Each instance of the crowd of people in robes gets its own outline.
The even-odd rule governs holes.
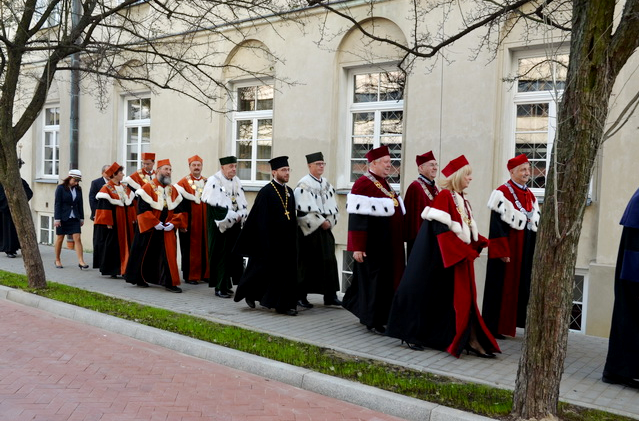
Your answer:
[[[370,332],[396,338],[413,350],[439,349],[459,358],[462,353],[493,359],[500,350],[497,340],[515,336],[517,327],[524,328],[537,230],[541,213],[537,199],[527,186],[532,171],[526,155],[519,155],[506,162],[510,178],[491,193],[487,205],[491,212],[488,239],[480,234],[466,192],[473,178],[471,165],[464,154],[450,161],[441,171],[442,178],[436,180],[440,167],[432,151],[415,157],[419,176],[406,189],[405,202],[388,181],[393,169],[390,150],[383,146],[367,151],[368,170],[355,181],[347,199],[348,228],[347,249],[353,256],[353,274],[342,300],[338,299],[339,280],[333,232],[340,216],[336,190],[323,175],[326,164],[321,151],[306,155],[308,171],[293,188],[289,187],[290,169],[287,155],[270,159],[271,180],[259,191],[250,210],[238,172],[238,160],[234,155],[220,158],[220,170],[208,178],[203,176],[203,159],[197,154],[188,159],[189,174],[172,184],[172,166],[168,158],[156,162],[154,153],[142,153],[142,167],[127,178],[118,162],[103,167],[101,177],[92,181],[89,199],[94,227],[94,265],[102,274],[144,288],[154,284],[179,294],[181,279],[193,285],[208,284],[219,298],[232,298],[255,309],[257,303],[280,314],[295,316],[298,308],[314,308],[307,295],[321,294],[325,306],[341,306],[353,314]],[[602,381],[639,388],[638,342],[639,334],[639,189],[630,201],[622,219],[623,231],[615,276],[615,300],[609,350]],[[72,170],[55,191],[56,267],[61,269],[60,252],[63,237],[71,235],[74,239],[80,269],[86,269],[79,234],[84,221],[80,170]],[[1,251],[14,258],[19,247],[4,189],[0,185]],[[478,305],[474,263],[485,248],[488,258],[482,310]],[[21,181],[29,200],[33,194],[25,180]],[[178,238],[181,252],[181,276],[177,260]]]

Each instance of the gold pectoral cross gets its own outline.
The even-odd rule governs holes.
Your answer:
[[[289,211],[286,210],[284,213],[287,218],[287,220],[290,220]]]

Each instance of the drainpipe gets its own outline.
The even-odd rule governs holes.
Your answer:
[[[70,112],[70,143],[69,141],[70,154],[69,169],[77,169],[79,164],[78,156],[79,142],[79,109],[80,77],[80,73],[77,68],[79,64],[78,52],[71,56],[71,63],[72,67],[71,74]],[[79,0],[73,0],[72,13],[72,28],[76,27],[79,21],[81,9]]]

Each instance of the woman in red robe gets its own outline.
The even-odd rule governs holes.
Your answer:
[[[489,241],[478,233],[471,207],[463,193],[472,179],[472,170],[463,154],[449,163],[441,172],[446,178],[440,184],[443,189],[435,198],[431,207],[427,207],[422,214],[424,221],[416,240],[401,282],[394,298],[386,333],[408,343],[409,347],[420,350],[425,346],[446,351],[458,358],[463,350],[481,357],[491,358],[500,350],[494,338],[485,326],[476,302],[476,289],[474,269],[474,261]]]

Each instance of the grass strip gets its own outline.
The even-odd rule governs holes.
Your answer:
[[[329,349],[237,327],[216,323],[202,318],[144,305],[65,285],[51,282],[43,289],[33,289],[28,287],[26,276],[0,270],[0,284],[48,298],[171,332],[330,375],[354,381],[407,396],[490,417],[507,419],[512,408],[512,391],[466,382],[379,361],[356,357]],[[601,411],[560,403],[560,418],[569,421],[629,421],[633,419]]]

